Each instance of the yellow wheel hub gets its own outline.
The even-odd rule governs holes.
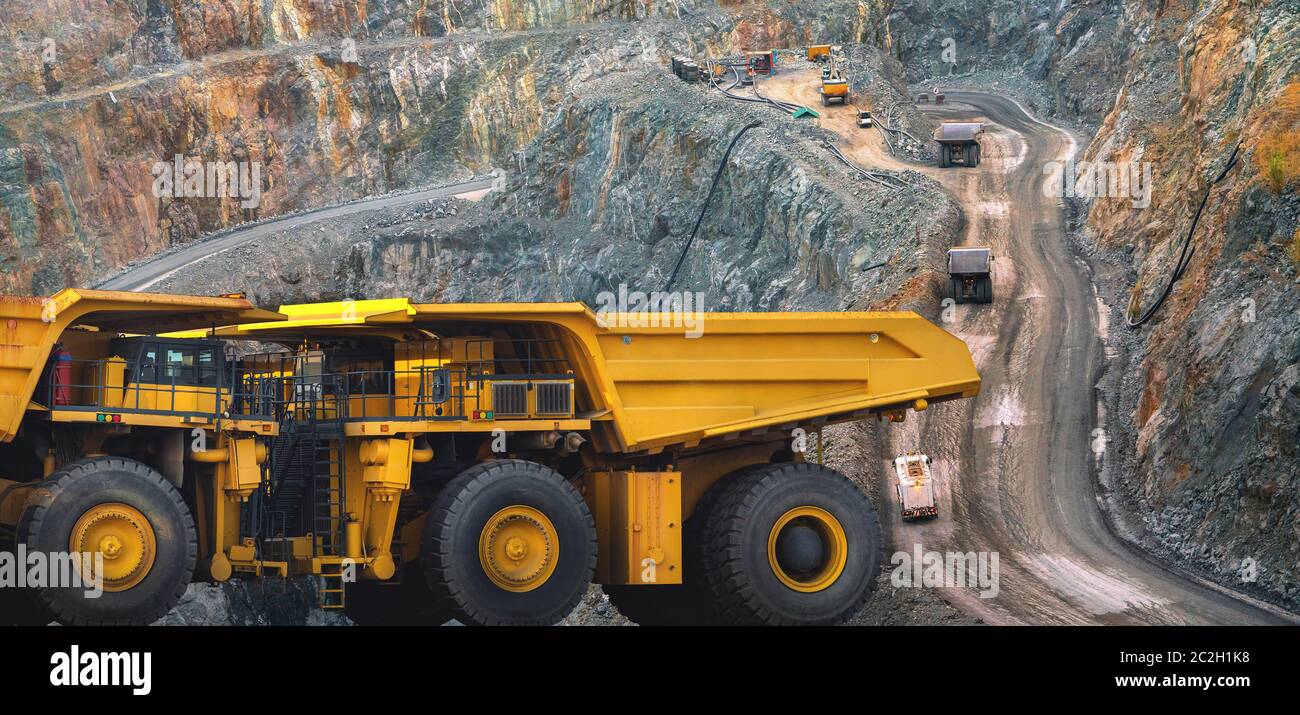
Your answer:
[[[847,537],[842,525],[832,514],[818,507],[802,506],[789,510],[779,518],[769,533],[768,550],[769,564],[777,578],[785,585],[793,590],[808,593],[821,591],[833,585],[842,574],[847,562]],[[792,558],[777,547],[783,537],[789,539],[802,539],[809,548],[804,548],[800,556]]]
[[[500,510],[490,518],[484,526],[479,539],[479,556],[484,572],[500,588],[514,592],[527,592],[542,586],[553,573],[558,561],[559,543],[553,523],[540,511],[525,505],[513,505]]]
[[[156,556],[156,540],[154,530],[146,517],[133,507],[120,503],[107,503],[90,507],[73,526],[69,542],[69,551],[75,554],[103,555],[102,573],[96,574],[83,571],[83,577],[89,579],[94,575],[102,579],[103,590],[110,592],[124,591],[138,585],[150,572]],[[92,561],[92,571],[99,566]]]

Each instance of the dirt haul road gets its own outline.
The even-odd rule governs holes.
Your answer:
[[[1036,120],[1013,100],[981,93],[947,93],[947,105],[927,109],[942,119],[987,122],[979,168],[914,167],[941,182],[962,206],[966,224],[957,244],[993,247],[994,303],[951,307],[939,323],[970,346],[984,383],[978,398],[943,404],[888,428],[880,463],[882,520],[895,552],[997,552],[999,589],[994,597],[980,598],[980,588],[943,588],[942,595],[962,611],[996,624],[1244,624],[1289,622],[1286,614],[1165,567],[1113,535],[1097,502],[1096,477],[1098,410],[1094,387],[1105,362],[1103,336],[1098,332],[1099,304],[1087,266],[1068,247],[1061,201],[1043,194],[1043,166],[1079,150],[1078,142],[1065,131]],[[822,113],[821,126],[841,134],[845,153],[866,168],[901,168],[906,165],[886,155],[877,130],[858,129],[853,120],[857,107],[821,107],[816,93],[817,75],[813,72],[789,72],[761,85],[765,95],[812,106]],[[930,521],[902,522],[893,483],[892,458],[913,448],[932,455],[941,514]]]
[[[493,188],[493,180],[485,179],[407,193],[366,198],[347,203],[268,220],[213,234],[176,250],[159,255],[100,282],[96,287],[104,290],[146,291],[155,284],[182,269],[223,252],[258,239],[305,225],[356,213],[401,207],[427,200],[452,196],[469,200],[477,200]]]

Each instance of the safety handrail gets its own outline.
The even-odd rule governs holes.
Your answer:
[[[50,409],[134,413],[175,413],[246,419],[265,419],[280,422],[310,414],[315,420],[445,420],[464,419],[491,407],[487,397],[494,382],[524,382],[531,389],[534,383],[574,380],[565,360],[526,352],[505,362],[516,363],[527,371],[504,374],[480,372],[478,367],[419,366],[408,370],[358,370],[313,374],[282,374],[277,370],[233,368],[207,385],[178,380],[174,372],[165,384],[133,380],[129,368],[122,373],[121,384],[108,384],[108,365],[112,360],[68,360],[72,379],[65,380],[52,370],[46,393]]]

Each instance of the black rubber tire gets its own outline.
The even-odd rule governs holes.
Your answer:
[[[150,572],[139,584],[123,592],[104,592],[99,598],[85,598],[83,588],[31,588],[32,595],[61,623],[69,625],[149,625],[167,614],[180,600],[192,578],[197,558],[197,537],[194,520],[179,491],[159,473],[143,463],[124,458],[102,457],[78,461],[55,471],[27,500],[30,516],[17,536],[29,551],[68,552],[72,528],[86,510],[99,504],[120,502],[139,510],[149,521],[154,532],[157,552]]]
[[[705,491],[683,525],[683,583],[679,585],[650,586],[628,585],[602,585],[603,589],[619,612],[633,622],[643,626],[704,626],[716,623],[718,618],[704,574],[703,555],[708,514],[727,484],[745,473],[770,466],[765,464],[745,467],[725,475]]]
[[[441,626],[452,619],[452,614],[444,608],[428,586],[424,570],[419,562],[413,562],[402,567],[401,583],[390,585],[375,581],[360,581],[348,585],[345,601],[345,613],[356,625],[363,626],[396,627],[403,626]]]
[[[939,166],[942,168],[947,168],[950,164],[950,147],[946,144],[940,144],[939,149]]]
[[[734,625],[837,625],[846,621],[862,609],[874,589],[880,568],[883,539],[877,513],[861,489],[841,474],[818,464],[788,463],[746,473],[727,486],[709,513],[703,554],[707,582],[722,622]],[[847,562],[838,580],[819,592],[804,593],[785,586],[774,573],[767,559],[767,539],[777,520],[790,509],[802,505],[819,507],[831,513],[843,527],[847,542]]]
[[[439,493],[429,513],[424,533],[422,556],[428,584],[440,602],[457,620],[470,625],[553,625],[572,612],[591,584],[597,557],[595,522],[582,495],[557,472],[539,464],[522,460],[494,460],[471,467],[452,479]],[[510,592],[494,584],[484,571],[478,556],[478,542],[485,523],[500,509],[513,505],[526,505],[543,512],[555,527],[559,558],[554,571],[543,585],[523,593]]]
[[[989,304],[993,302],[992,289],[992,283],[991,276],[984,276],[979,279],[979,290],[981,301],[982,303]]]
[[[960,278],[950,278],[949,285],[950,294],[956,304],[961,304],[965,302],[962,296],[962,282]]]

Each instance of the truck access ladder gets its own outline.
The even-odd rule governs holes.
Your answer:
[[[278,390],[291,396],[281,415],[279,435],[272,440],[269,470],[270,493],[264,521],[264,551],[278,560],[291,560],[291,540],[285,537],[285,525],[298,525],[294,533],[311,537],[311,557],[322,559],[318,591],[323,609],[340,609],[344,607],[343,566],[338,562],[345,554],[344,534],[345,512],[344,408],[347,399],[338,389],[333,375],[304,378],[299,377],[275,378],[285,383]]]

